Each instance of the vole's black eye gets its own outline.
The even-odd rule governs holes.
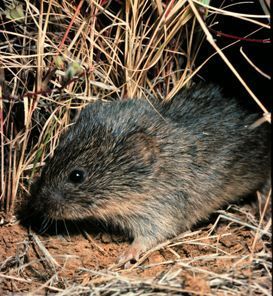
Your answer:
[[[73,170],[70,174],[68,178],[71,183],[78,184],[82,183],[84,181],[85,177],[84,171],[80,170]]]

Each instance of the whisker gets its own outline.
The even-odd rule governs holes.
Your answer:
[[[76,221],[72,220],[73,225],[74,225],[79,233],[82,233],[82,231],[79,227],[76,220],[74,220]]]
[[[50,218],[46,217],[45,218],[44,216],[43,221],[40,228],[39,233],[41,234],[45,233],[48,229],[50,225]]]
[[[55,234],[57,237],[58,233],[58,225],[56,224],[58,224],[57,220],[54,220],[55,224]]]
[[[62,220],[67,234],[69,242],[70,240],[71,242],[71,238],[66,224],[66,223],[64,219]]]

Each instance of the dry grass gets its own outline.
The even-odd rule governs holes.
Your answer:
[[[82,0],[76,6],[65,0],[61,6],[58,1],[42,1],[39,9],[27,0],[23,6],[7,1],[7,9],[2,13],[1,30],[3,37],[1,50],[2,80],[2,119],[1,126],[2,130],[1,179],[2,193],[6,211],[12,211],[18,190],[29,191],[29,181],[47,158],[53,151],[60,134],[70,121],[74,109],[80,109],[87,103],[98,98],[146,97],[152,95],[158,97],[170,97],[182,87],[192,76],[196,55],[203,36],[199,33],[195,34],[196,21],[187,1],[170,2],[168,6],[160,2],[140,1],[133,3],[128,2],[124,5],[109,1],[94,1],[89,6]]]
[[[229,67],[263,111],[265,120],[270,121],[270,114],[248,85],[225,55],[225,51],[215,43],[210,26],[219,13],[256,24],[258,29],[269,29],[268,1],[260,1],[264,11],[264,15],[246,15],[230,12],[229,7],[216,8],[209,5],[209,1],[186,0],[170,1],[147,0],[131,1],[59,1],[51,0],[39,2],[6,0],[5,5],[0,11],[0,121],[1,147],[0,173],[1,193],[1,208],[4,212],[12,215],[19,197],[28,194],[33,177],[39,173],[41,168],[56,146],[60,135],[82,107],[96,99],[143,97],[155,96],[159,99],[171,99],[182,87],[186,87],[210,57],[202,64],[197,64],[196,60],[202,42],[207,40]],[[89,274],[86,284],[68,282],[60,284],[61,279],[55,271],[59,269],[54,259],[32,236],[32,240],[43,252],[43,258],[53,270],[52,275],[33,295],[37,295],[45,288],[60,295],[78,295],[86,293],[92,295],[108,295],[107,291],[117,295],[129,295],[129,290],[136,295],[150,295],[155,292],[159,295],[182,294],[181,276],[186,270],[194,274],[203,274],[208,282],[209,292],[204,291],[203,295],[216,293],[245,294],[248,278],[233,277],[234,267],[221,275],[195,264],[199,260],[217,260],[219,256],[225,258],[232,255],[216,251],[218,237],[203,231],[200,239],[196,233],[190,234],[189,241],[185,235],[163,246],[175,255],[172,247],[176,244],[201,244],[205,234],[209,235],[211,246],[215,246],[214,252],[206,256],[190,260],[181,258],[159,263],[167,266],[161,277],[152,280],[134,279],[126,277],[126,271],[102,270],[98,271],[83,269],[78,271],[79,275]],[[255,270],[258,263],[257,274],[262,273],[267,279],[271,277],[270,269],[269,248],[264,246],[260,253],[251,250],[243,257],[234,257],[234,266],[240,265],[241,259],[249,265],[249,270]],[[271,220],[264,221],[264,214],[259,221],[239,221],[222,213],[217,222],[222,219],[250,229],[254,234],[253,249],[262,236],[270,237]],[[27,283],[33,279],[20,277],[20,273],[25,267],[20,266],[13,275],[1,273],[0,278]],[[254,293],[268,295],[269,291],[258,283],[253,282],[249,288]],[[243,53],[241,55],[258,71],[263,72]],[[240,42],[236,40],[228,46]],[[268,80],[268,74],[262,73]]]

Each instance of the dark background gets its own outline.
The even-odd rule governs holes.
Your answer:
[[[251,89],[264,105],[271,111],[272,90],[271,81],[259,74],[245,59],[240,52],[240,46],[246,55],[250,58],[252,62],[264,72],[271,77],[272,67],[272,47],[271,43],[259,43],[247,41],[240,41],[235,45],[225,50],[224,53]],[[199,73],[206,81],[218,84],[222,87],[225,94],[235,97],[247,104],[251,109],[261,110],[228,67],[217,54],[202,69]],[[258,25],[229,16],[222,16],[218,14],[215,20],[219,24],[212,26],[213,30],[240,37],[244,37],[248,34],[260,28]],[[255,14],[263,15],[264,13],[258,0],[256,0],[252,3],[248,3],[229,7],[228,10],[240,13]],[[203,60],[215,51],[212,46],[205,40],[199,54],[199,62]],[[248,37],[248,38],[261,40],[271,38],[271,30],[264,28],[258,32]],[[221,48],[235,41],[236,40],[226,37],[219,37],[213,31],[211,32],[217,44]],[[210,2],[212,6],[219,6],[223,1],[215,0]],[[233,1],[229,0],[224,2],[224,6],[237,3],[240,1]],[[269,19],[256,19],[259,21],[268,24]]]

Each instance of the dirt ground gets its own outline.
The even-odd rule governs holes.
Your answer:
[[[207,222],[193,230],[162,244],[144,255],[135,265],[128,269],[124,269],[116,264],[117,257],[127,246],[128,242],[113,241],[106,235],[93,235],[87,232],[81,232],[74,234],[40,235],[22,226],[16,221],[7,222],[2,217],[0,229],[0,295],[22,295],[27,292],[31,295],[48,295],[52,294],[65,295],[235,295],[271,295],[271,218],[260,220],[255,217],[253,208],[248,205],[242,207],[233,206],[214,215],[211,221]]]

